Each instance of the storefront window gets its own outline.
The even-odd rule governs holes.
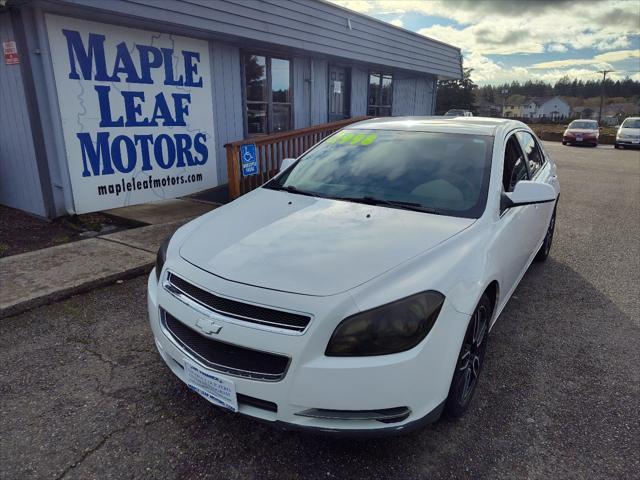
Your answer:
[[[368,115],[377,117],[386,116],[391,116],[392,106],[392,75],[375,72],[371,72],[369,76],[368,105]]]
[[[291,79],[290,60],[257,55],[247,54],[244,59],[245,99],[247,122],[247,132],[248,136],[275,133],[290,130],[292,125],[291,115],[292,111]]]

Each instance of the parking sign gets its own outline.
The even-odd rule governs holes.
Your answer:
[[[256,148],[255,144],[245,144],[240,146],[240,158],[242,169],[242,173],[244,177],[257,174],[258,172],[258,165],[257,161]]]

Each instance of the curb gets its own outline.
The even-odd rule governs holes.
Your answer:
[[[99,279],[86,282],[76,286],[62,289],[47,295],[24,301],[5,308],[0,308],[0,319],[8,318],[41,306],[47,305],[58,301],[63,300],[78,294],[86,293],[97,288],[103,287],[114,283],[118,280],[123,280],[150,273],[154,266],[154,262],[149,262],[148,264],[140,266],[107,276]]]

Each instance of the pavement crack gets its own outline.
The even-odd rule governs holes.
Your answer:
[[[103,447],[113,436],[128,430],[134,430],[140,428],[145,428],[151,425],[159,423],[171,419],[167,417],[162,417],[146,422],[141,425],[127,425],[113,430],[109,432],[103,437],[92,447],[85,450],[78,460],[75,461],[65,468],[56,478],[56,480],[60,480],[64,478],[73,470],[84,462],[88,458]]]

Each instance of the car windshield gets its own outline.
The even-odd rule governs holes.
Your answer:
[[[636,129],[640,128],[640,118],[636,119],[627,119],[622,123],[621,127],[624,128],[632,128]]]
[[[596,122],[590,121],[575,121],[570,124],[568,128],[573,129],[590,129],[594,130],[598,128]]]
[[[294,166],[267,184],[264,188],[287,189],[291,192],[370,204],[469,218],[478,218],[485,209],[493,144],[493,136],[405,131],[345,129],[330,137],[305,154]]]

